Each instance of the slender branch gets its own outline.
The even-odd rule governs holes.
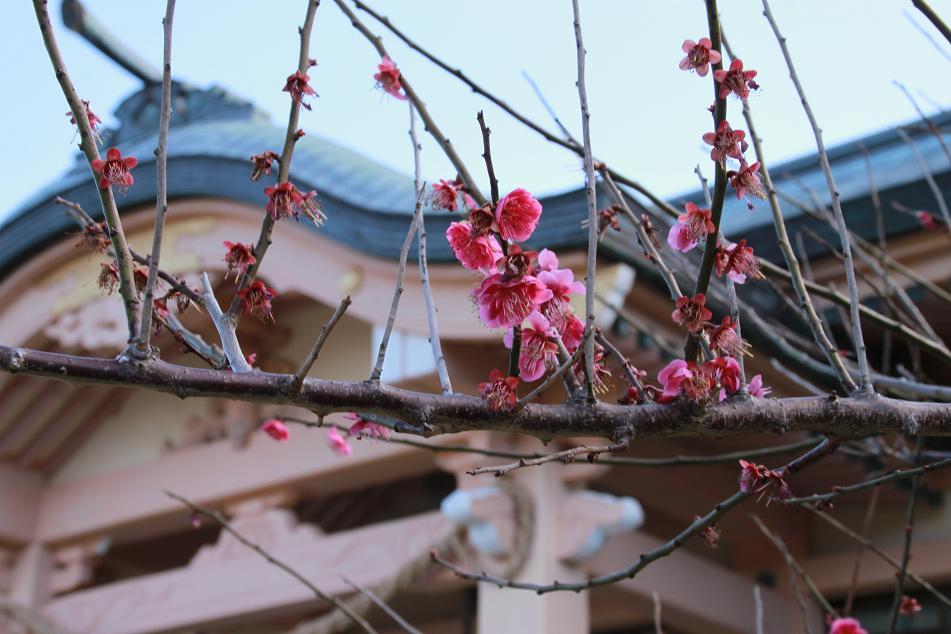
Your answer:
[[[694,456],[684,455],[661,458],[613,456],[599,456],[598,463],[618,466],[656,468],[671,468],[691,466],[705,466],[723,464],[735,464],[740,459],[751,459],[794,452],[818,446],[822,439],[809,438],[804,440],[775,446],[702,456]],[[505,451],[458,445],[443,445],[406,438],[391,437],[384,442],[404,445],[439,453],[467,453],[481,455],[486,457],[519,460],[529,460],[543,458],[549,454],[534,452],[529,453]],[[348,427],[325,422],[313,421],[290,416],[280,416],[280,420],[310,427],[321,427],[334,426],[343,432],[348,431]]]
[[[665,353],[671,356],[678,357],[681,351],[674,343],[655,331],[652,327],[633,313],[620,306],[613,304],[601,295],[596,293],[596,299],[605,305],[612,311],[616,313],[620,318],[634,326],[637,330],[645,335],[651,340]]]
[[[540,102],[562,134],[563,138],[578,147],[582,146],[562,122],[555,111],[542,92],[540,88],[527,71],[522,70],[522,76],[529,84],[535,93]]]
[[[859,390],[866,395],[874,393],[861,323],[859,306],[858,289],[852,257],[849,233],[841,207],[840,196],[832,172],[822,137],[822,132],[817,123],[795,69],[784,38],[780,32],[770,9],[768,0],[763,0],[764,13],[778,41],[790,75],[814,134],[820,162],[830,194],[845,263],[845,270],[849,293],[852,337],[858,362],[860,379]]]
[[[543,585],[535,583],[516,581],[486,574],[469,572],[442,558],[434,551],[432,557],[434,562],[449,569],[458,577],[469,580],[490,583],[502,588],[510,588],[528,590],[541,594],[557,591],[579,591],[606,585],[634,577],[642,570],[655,561],[669,555],[681,547],[690,539],[751,496],[756,495],[752,490],[748,493],[739,491],[715,505],[713,509],[704,516],[696,518],[690,525],[671,540],[654,549],[641,554],[635,562],[624,568],[611,573],[591,578],[582,582],[555,582]],[[827,439],[808,452],[778,470],[781,476],[798,471],[834,450],[836,445]]]
[[[535,458],[521,458],[515,462],[503,465],[478,466],[466,472],[473,476],[485,473],[493,473],[495,477],[501,477],[515,470],[526,467],[537,466],[554,461],[563,461],[569,464],[574,462],[578,456],[588,456],[591,462],[597,462],[599,454],[626,450],[629,444],[627,440],[618,443],[596,446],[581,445],[566,450],[545,455]]]
[[[807,504],[807,508],[830,525],[860,544],[897,570],[901,567],[900,562],[865,537],[857,533],[844,524],[827,513]],[[951,607],[951,599],[941,592],[925,579],[911,571],[906,571],[907,576],[928,591],[947,607]]]
[[[305,359],[296,373],[289,387],[292,392],[298,392],[303,384],[305,378],[316,361],[322,348],[333,329],[352,303],[350,296],[346,295],[342,300],[328,321],[323,325],[319,334],[314,344]]]
[[[401,71],[400,80],[406,96],[416,109],[424,123],[424,129],[429,132],[453,165],[469,192],[480,206],[485,204],[486,200],[467,168],[450,141],[442,132],[433,119],[421,98],[406,78],[406,74]],[[345,0],[333,0],[347,17],[351,23],[373,46],[377,51],[381,58],[389,56],[380,36],[374,34],[368,28],[347,5]]]
[[[48,11],[47,0],[33,0],[34,9],[45,46],[58,82],[67,101],[81,139],[80,148],[91,170],[93,162],[101,160],[94,132],[90,124],[86,107],[79,95],[69,75],[57,43]],[[139,302],[133,278],[133,269],[127,241],[124,233],[115,199],[111,187],[101,188],[97,183],[97,190],[115,255],[119,274],[119,291],[124,305],[128,330],[128,338],[131,343],[138,336]]]
[[[477,119],[481,130],[483,141],[483,158],[485,162],[490,186],[490,194],[493,205],[498,203],[500,197],[498,181],[494,169],[490,145],[490,138],[491,130],[486,125],[483,112],[480,110],[477,115]]]
[[[755,616],[755,622],[756,634],[765,634],[765,619],[761,588],[758,583],[753,585],[753,592]]]
[[[856,385],[826,332],[810,296],[816,286],[804,280],[798,261],[791,245],[776,190],[765,161],[761,138],[757,135],[748,101],[743,100],[743,113],[760,167],[759,172],[762,176],[769,200],[776,237],[788,269],[784,270],[771,265],[765,260],[760,260],[763,271],[775,273],[782,272],[782,276],[790,282],[794,290],[801,309],[806,319],[814,339],[827,360],[835,375],[847,392],[851,393],[856,389]],[[729,49],[728,41],[724,38],[724,44]],[[847,298],[843,297],[842,302],[848,302]],[[730,55],[734,57],[731,50]]]
[[[342,579],[357,591],[365,596],[374,604],[382,610],[401,627],[410,634],[421,634],[423,633],[408,622],[374,592],[368,588],[344,576]]]
[[[751,514],[751,518],[760,530],[776,547],[782,555],[790,571],[791,584],[795,590],[796,596],[802,610],[802,615],[805,628],[810,629],[807,613],[795,577],[799,576],[816,599],[820,603],[827,614],[838,617],[838,613],[823,595],[811,577],[807,574],[793,557],[784,541],[780,537],[770,530],[756,514]]]
[[[920,488],[921,473],[912,477],[911,488],[907,507],[904,531],[904,541],[901,562],[896,579],[894,596],[890,620],[889,634],[894,634],[896,630],[905,584],[909,560],[911,556],[911,546],[914,529],[915,511]],[[916,441],[916,464],[920,459],[920,455],[923,448],[924,437],[919,436]]]
[[[667,286],[672,300],[675,300],[683,296],[675,276],[665,262],[663,257],[654,244],[643,225],[631,209],[623,193],[616,184],[611,174],[607,169],[602,167],[600,173],[615,201],[633,225],[639,241],[644,250],[646,255],[658,270]],[[673,354],[677,356],[679,352]]]
[[[707,235],[694,289],[693,295],[707,294],[710,278],[713,271],[714,257],[719,246],[721,236],[719,232],[727,183],[725,161],[715,161],[714,184],[711,207],[711,220],[716,229]],[[723,66],[722,59],[711,65],[711,81],[714,95],[713,110],[713,129],[717,130],[722,122],[726,120],[727,112],[726,96],[721,96],[720,87],[714,76]],[[721,32],[717,4],[716,0],[706,0],[705,3],[709,34],[713,50],[721,51]],[[687,336],[683,357],[688,361],[696,361],[700,348],[700,338],[692,333]]]
[[[899,128],[896,132],[908,146],[912,153],[935,199],[945,224],[951,228],[951,215],[947,202],[930,169],[910,136],[903,130]]]
[[[643,390],[644,386],[639,376],[636,374],[635,369],[628,358],[623,354],[619,348],[612,343],[599,331],[596,334],[597,342],[604,347],[607,352],[616,358],[622,369],[629,384],[639,390]]]
[[[950,44],[951,42],[951,29],[937,14],[928,4],[925,0],[912,0],[912,4],[927,17],[927,18],[941,33]]]
[[[947,61],[951,61],[951,55],[944,45],[934,38],[932,34],[924,27],[915,20],[910,12],[904,9],[903,13],[908,20],[912,25]]]
[[[422,289],[426,306],[429,338],[433,353],[435,366],[443,394],[451,394],[453,390],[441,345],[436,308],[430,281],[427,257],[427,234],[425,226],[425,210],[420,210],[417,232],[418,238],[418,264]],[[421,176],[421,159],[420,154],[421,148],[416,132],[415,109],[410,103],[408,107],[410,120],[409,135],[413,146],[414,166],[414,183],[417,198],[425,188]]]
[[[856,551],[851,581],[843,610],[843,615],[848,617],[851,613],[856,594],[863,555],[866,549],[865,544],[860,544]],[[869,500],[862,526],[862,537],[866,539],[871,529],[872,522],[876,510],[881,489],[874,488]]]
[[[165,491],[166,495],[188,507],[195,513],[211,518],[220,525],[222,529],[232,536],[245,546],[257,553],[272,565],[282,570],[294,578],[311,591],[317,598],[327,602],[344,612],[353,622],[367,632],[373,633],[377,632],[363,617],[351,611],[346,604],[325,593],[291,566],[277,559],[266,550],[237,531],[219,511],[201,506],[176,493]]]
[[[892,81],[903,93],[912,105],[922,121],[938,142],[949,162],[951,162],[951,151],[945,141],[944,135],[938,126],[924,113],[911,93],[903,83],[896,81]]]
[[[169,330],[173,337],[201,358],[213,368],[219,370],[227,369],[229,365],[227,358],[219,347],[204,341],[203,337],[187,329],[171,311],[166,317],[155,316]]]
[[[276,183],[281,184],[289,180],[291,163],[298,136],[300,111],[302,99],[291,99],[284,144],[279,161],[279,168]],[[250,266],[242,277],[238,285],[238,291],[247,288],[255,277],[272,242],[272,232],[275,221],[271,214],[265,213],[259,236],[254,248],[255,263]],[[300,43],[297,70],[304,75],[310,67],[309,48],[314,19],[321,0],[307,0],[307,7],[303,26],[298,28]],[[225,317],[230,323],[237,324],[241,315],[242,300],[236,291]]]
[[[916,468],[896,470],[888,474],[852,485],[840,486],[835,486],[832,491],[826,493],[807,496],[790,498],[786,500],[786,504],[812,504],[825,501],[844,494],[852,493],[909,477],[916,478],[926,473],[951,466],[951,458],[946,458]]]
[[[214,292],[207,274],[203,272],[201,277],[204,291],[204,303],[211,319],[218,333],[224,353],[228,360],[231,369],[236,373],[246,373],[251,372],[252,368],[246,359],[241,349],[236,333],[234,323],[227,320],[214,296]]]
[[[415,209],[407,234],[401,249],[397,273],[396,284],[386,324],[379,347],[375,364],[368,381],[379,383],[381,376],[389,339],[394,325],[401,295],[403,291],[403,281],[409,250],[416,234],[419,220],[422,213],[425,186],[422,186],[417,193]]]
[[[586,328],[593,331],[596,319],[594,301],[598,242],[599,240],[595,174],[589,126],[590,114],[587,100],[585,80],[585,51],[581,26],[581,20],[578,0],[572,0],[574,29],[577,53],[577,85],[581,115],[586,198],[588,214],[587,264],[585,280],[586,294],[585,300]],[[585,349],[584,358],[586,371],[585,380],[588,400],[593,402],[595,397],[591,378],[595,376],[594,357],[594,339],[589,336],[584,345]]]
[[[166,14],[163,20],[164,41],[163,46],[163,69],[161,110],[157,146],[155,151],[156,161],[156,213],[153,234],[153,239],[138,336],[133,352],[140,358],[147,358],[150,354],[150,341],[155,289],[158,277],[158,271],[168,203],[167,196],[167,151],[168,135],[171,112],[171,93],[172,87],[171,62],[172,33],[175,5],[175,0],[167,0]]]
[[[653,616],[654,622],[654,628],[655,634],[663,634],[662,621],[662,609],[661,600],[659,595],[656,591],[651,593],[654,606]]]

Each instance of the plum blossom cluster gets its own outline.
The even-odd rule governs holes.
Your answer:
[[[98,143],[102,141],[100,127],[103,121],[93,111],[90,106],[90,102],[86,100],[81,100],[81,102],[85,111],[87,120],[93,136],[94,141]],[[70,112],[66,112],[66,116],[69,117],[69,122],[78,128],[77,120],[71,110]]]
[[[175,278],[180,287],[163,288],[160,281],[155,285],[156,295],[153,300],[153,312],[158,317],[153,323],[154,332],[157,336],[162,331],[164,323],[169,317],[169,301],[174,301],[179,313],[183,313],[192,304],[188,296],[178,289],[186,285],[183,279]],[[114,293],[120,284],[120,278],[118,262],[114,259],[110,262],[104,262],[100,264],[100,271],[97,281],[98,287],[108,295]],[[136,293],[140,295],[144,292],[148,279],[148,270],[144,267],[134,267],[133,272],[133,281]],[[86,230],[77,246],[94,246],[87,242]],[[99,243],[94,243],[97,250],[104,251],[108,244],[107,240],[105,248],[98,248]],[[162,295],[157,294],[164,291]]]
[[[518,351],[518,376],[507,376],[495,369],[480,387],[481,396],[496,410],[511,410],[517,403],[516,391],[520,381],[532,382],[540,379],[558,363],[559,340],[569,354],[577,350],[583,337],[584,326],[569,303],[572,295],[584,294],[584,285],[575,279],[571,268],[560,268],[556,254],[552,250],[526,251],[519,244],[531,238],[542,214],[542,205],[526,190],[519,188],[502,197],[497,204],[470,209],[467,220],[453,222],[447,230],[446,237],[458,261],[467,269],[481,272],[485,278],[471,294],[481,319],[487,327],[505,329],[504,341],[507,347]],[[442,181],[436,195],[442,208],[449,209],[463,192],[458,181]],[[600,377],[605,374],[602,358]]]
[[[388,56],[384,56],[381,62],[378,66],[378,72],[374,74],[374,78],[377,82],[377,86],[382,89],[385,93],[399,100],[406,100],[407,98],[403,91],[401,75],[400,71],[395,63]]]

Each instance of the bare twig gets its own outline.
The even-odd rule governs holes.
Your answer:
[[[485,123],[484,114],[480,109],[477,115],[477,120],[480,126],[483,140],[483,158],[485,162],[488,177],[490,185],[490,190],[491,200],[493,204],[497,204],[500,197],[498,180],[494,170],[489,138],[490,140],[491,131]]]
[[[901,562],[896,578],[895,591],[891,613],[889,629],[889,634],[895,634],[905,585],[908,565],[911,554],[911,544],[913,540],[915,512],[921,480],[921,474],[916,474],[912,479],[906,514],[904,530],[904,539]],[[916,464],[920,459],[920,455],[923,448],[924,436],[918,436],[916,443]]]
[[[554,461],[562,461],[568,464],[573,463],[578,456],[588,456],[592,462],[596,462],[598,454],[622,451],[628,448],[629,442],[625,441],[608,445],[594,446],[581,445],[566,450],[545,455],[535,458],[521,458],[515,462],[503,465],[478,466],[466,472],[470,475],[477,475],[485,473],[493,473],[495,477],[501,477],[515,470],[526,467],[537,466]]]
[[[593,330],[595,326],[594,294],[597,258],[597,249],[599,240],[595,174],[591,143],[589,124],[590,116],[587,99],[585,81],[585,57],[586,53],[583,42],[579,4],[578,0],[572,0],[577,57],[577,86],[581,115],[586,198],[588,214],[587,262],[585,281],[586,291],[585,303],[586,325],[587,330]],[[594,358],[594,339],[589,337],[585,343],[584,359],[586,371],[586,388],[589,401],[595,401],[592,379],[595,375]]]
[[[528,582],[524,582],[486,574],[469,572],[442,558],[435,551],[432,556],[434,562],[447,568],[460,578],[493,584],[501,588],[510,588],[528,590],[541,594],[557,591],[579,591],[610,584],[624,579],[633,578],[639,572],[655,561],[669,555],[681,547],[691,538],[755,493],[738,492],[716,504],[712,510],[702,517],[696,518],[690,525],[671,540],[652,550],[641,554],[636,562],[622,569],[581,582],[555,582],[545,585]],[[782,476],[797,471],[835,450],[835,444],[826,439],[808,452],[777,471]]]
[[[928,4],[925,0],[912,0],[912,4],[938,29],[948,42],[951,43],[951,30],[948,26]]]
[[[163,48],[163,70],[161,108],[157,145],[155,152],[156,160],[156,213],[154,226],[152,247],[142,309],[142,314],[137,341],[133,351],[140,358],[147,358],[150,354],[150,343],[154,296],[157,279],[166,215],[168,209],[167,192],[167,152],[168,134],[171,111],[171,92],[172,88],[171,61],[172,34],[175,5],[175,0],[167,0],[166,14],[163,20],[164,43]]]
[[[905,10],[903,13],[915,29],[932,44],[932,45],[947,61],[951,61],[951,53],[939,42],[920,24],[915,20],[909,11]]]
[[[951,457],[941,460],[929,463],[920,467],[908,469],[899,469],[885,475],[851,485],[834,487],[831,492],[787,499],[786,504],[811,504],[828,500],[843,494],[851,493],[878,486],[882,484],[906,478],[915,478],[929,472],[942,469],[951,466]]]
[[[900,562],[865,537],[857,533],[844,524],[827,513],[807,504],[807,508],[830,525],[857,542],[884,561],[897,570],[901,567]],[[951,607],[951,599],[941,592],[925,579],[911,571],[907,571],[906,575],[928,591],[946,606]]]
[[[905,85],[898,81],[892,81],[902,92],[912,105],[922,121],[938,142],[950,163],[951,161],[951,151],[945,141],[943,133],[933,121],[924,113],[911,93]]]
[[[95,134],[90,124],[86,107],[73,84],[57,44],[48,10],[47,0],[33,0],[33,5],[43,40],[56,76],[70,109],[81,139],[80,148],[91,170],[93,162],[100,160]],[[111,187],[99,187],[97,182],[97,189],[116,259],[119,276],[119,291],[124,305],[128,330],[128,338],[131,343],[138,336],[138,326],[140,307],[137,293],[133,278],[133,268],[127,240],[123,230],[116,203]]]
[[[612,303],[602,296],[596,293],[596,299],[602,303],[622,319],[634,326],[637,330],[645,335],[656,344],[663,352],[674,357],[678,357],[681,351],[678,346],[659,333],[652,327],[633,313],[620,306]]]
[[[236,333],[234,323],[227,320],[214,296],[214,292],[207,274],[203,272],[201,277],[204,291],[204,303],[219,335],[223,350],[228,360],[231,370],[235,373],[246,373],[252,371],[252,367],[247,361],[241,349]]]
[[[816,342],[839,381],[848,392],[854,391],[856,386],[828,335],[816,310],[810,295],[816,285],[811,286],[804,278],[790,241],[776,191],[765,161],[761,138],[757,135],[748,101],[743,100],[743,114],[750,134],[757,160],[760,164],[760,170],[767,193],[778,243],[788,269],[782,272],[784,276],[792,285],[801,308]],[[764,260],[760,261],[765,272],[778,272]],[[724,44],[729,49],[728,41],[724,38]],[[842,301],[848,302],[848,298],[842,297]],[[734,56],[731,49],[730,54]]]
[[[755,615],[755,622],[756,634],[765,634],[764,616],[764,612],[761,589],[758,583],[753,586],[753,592]]]
[[[425,209],[420,209],[417,232],[418,238],[418,263],[422,288],[427,311],[427,319],[429,334],[429,339],[433,353],[435,366],[443,394],[452,394],[452,389],[445,358],[442,350],[437,317],[437,312],[430,282],[427,257],[427,235],[425,225]],[[408,106],[410,119],[409,135],[413,146],[414,166],[414,184],[417,198],[425,188],[421,176],[420,144],[416,132],[415,111],[411,102]]]
[[[654,606],[653,617],[655,634],[663,634],[662,621],[662,606],[660,596],[655,590],[652,594],[652,598]]]
[[[303,384],[305,378],[316,361],[323,346],[337,323],[342,317],[351,304],[351,297],[348,295],[343,298],[338,306],[327,322],[323,325],[319,334],[314,344],[292,380],[289,389],[293,392],[298,392]]]
[[[344,576],[342,578],[346,583],[365,596],[388,615],[401,627],[410,634],[421,634],[423,633],[409,623],[390,606],[371,590],[356,582]]]
[[[778,26],[770,10],[768,0],[763,0],[764,13],[778,41],[790,75],[814,134],[818,151],[819,159],[828,187],[845,261],[845,270],[849,293],[852,338],[855,346],[860,375],[859,390],[866,395],[874,393],[861,324],[859,307],[858,289],[852,257],[849,235],[841,207],[839,193],[832,172],[822,137],[822,132],[817,123],[793,64],[785,39],[779,31]]]
[[[843,611],[844,616],[850,616],[856,593],[861,567],[862,557],[866,548],[864,544],[860,544],[856,550],[855,559],[852,576]],[[862,527],[862,537],[867,539],[871,526],[872,520],[876,510],[879,496],[881,489],[875,487],[872,491],[866,511]]]
[[[934,196],[944,222],[947,226],[951,227],[951,214],[946,200],[931,171],[911,137],[903,130],[899,128],[896,132],[908,146],[921,170],[926,181]]]
[[[373,382],[379,382],[382,372],[389,339],[394,325],[401,295],[403,291],[403,281],[409,250],[417,231],[419,219],[422,212],[425,186],[422,186],[417,193],[414,213],[405,239],[401,249],[395,287],[390,309],[379,347],[375,364],[368,381]]]
[[[810,629],[807,610],[800,594],[796,576],[802,579],[806,586],[821,605],[826,613],[837,617],[838,613],[826,599],[810,576],[806,573],[793,557],[785,543],[780,537],[770,530],[756,514],[751,514],[751,518],[760,530],[776,547],[782,555],[790,572],[791,584],[795,590],[797,598],[801,608],[803,621],[806,629]]]
[[[346,614],[357,625],[367,632],[373,633],[377,632],[363,617],[351,611],[346,604],[323,592],[304,576],[289,565],[277,559],[267,551],[257,544],[251,541],[233,527],[219,511],[201,506],[180,495],[169,491],[165,491],[166,495],[188,507],[194,512],[212,519],[218,523],[222,529],[231,535],[245,546],[256,552],[271,564],[287,573],[306,587],[318,598],[329,603]]]

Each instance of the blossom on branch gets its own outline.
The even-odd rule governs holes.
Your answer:
[[[773,389],[765,385],[761,374],[757,374],[752,377],[748,384],[747,389],[748,392],[751,396],[759,398],[765,398]]]
[[[682,51],[687,55],[679,62],[679,68],[686,71],[694,70],[699,76],[704,77],[708,74],[710,65],[721,62],[721,53],[712,49],[712,43],[710,39],[706,37],[701,37],[698,43],[686,38],[682,46]]]
[[[751,89],[755,90],[759,88],[758,84],[752,79],[757,76],[757,71],[751,70],[744,70],[744,66],[742,60],[734,57],[728,70],[719,70],[714,72],[714,80],[720,84],[718,96],[722,99],[728,96],[732,93],[741,99],[747,99]]]
[[[715,268],[718,278],[726,273],[731,280],[738,284],[742,284],[751,279],[758,279],[763,277],[759,265],[759,261],[752,248],[746,246],[746,241],[741,239],[739,243],[732,243],[725,247],[720,244],[714,257]]]
[[[489,381],[479,384],[480,395],[492,410],[499,411],[509,411],[517,404],[517,388],[520,380],[516,377],[506,376],[496,368],[489,373]]]
[[[703,142],[712,146],[710,158],[718,163],[724,163],[727,157],[741,160],[748,146],[745,140],[746,132],[732,129],[729,123],[724,119],[720,123],[715,132],[707,132],[702,137]]]
[[[77,242],[76,247],[86,247],[99,252],[104,252],[111,244],[106,223],[101,221],[100,223],[89,223],[84,226],[82,231],[79,235],[79,242]]]
[[[316,191],[311,191],[305,194],[300,191],[291,182],[284,182],[274,187],[266,187],[264,192],[270,199],[266,207],[268,213],[274,221],[293,215],[297,220],[303,211],[313,222],[319,226],[327,219],[322,212],[316,200]]]
[[[223,244],[227,251],[225,255],[224,260],[228,267],[227,274],[235,273],[236,280],[239,275],[245,275],[249,268],[254,265],[257,261],[254,255],[254,249],[253,245],[244,243],[233,243],[229,241],[224,241]]]
[[[456,178],[455,180],[449,181],[442,179],[437,183],[433,185],[429,197],[430,205],[437,209],[443,209],[450,212],[455,211],[459,206],[459,200],[461,195],[465,208],[471,209],[477,207],[473,198],[466,192],[463,184],[460,178]]]
[[[92,170],[100,175],[99,187],[104,190],[114,186],[119,192],[126,192],[134,183],[134,179],[130,171],[137,166],[138,160],[134,157],[123,158],[119,149],[113,147],[106,151],[106,160],[98,159],[91,162]]]
[[[381,88],[388,94],[399,100],[407,100],[406,95],[402,93],[401,74],[395,63],[388,57],[388,56],[384,56],[381,63],[378,66],[378,72],[374,74],[374,78],[377,82],[377,86]]]
[[[488,274],[497,272],[496,262],[503,257],[504,253],[495,236],[490,234],[477,234],[470,222],[465,221],[451,223],[447,230],[446,236],[456,258],[464,267],[470,270],[478,270]]]
[[[518,188],[503,197],[497,204],[494,214],[500,235],[505,240],[521,242],[529,239],[534,231],[542,212],[542,205],[526,189]]]
[[[763,465],[759,465],[740,459],[739,463],[742,470],[739,479],[739,487],[742,492],[748,495],[758,494],[762,496],[768,494],[771,499],[783,500],[791,496],[791,491],[780,473],[769,469]],[[852,630],[841,630],[842,634]],[[831,632],[836,632],[833,625]]]
[[[658,379],[663,387],[663,392],[654,399],[660,403],[670,403],[682,393],[692,401],[701,402],[707,399],[714,385],[713,378],[706,367],[698,365],[694,362],[681,359],[674,359],[658,373]]]
[[[550,321],[537,310],[531,313],[527,319],[528,325],[521,328],[521,338],[519,360],[519,378],[526,382],[536,381],[544,375],[547,369],[557,365],[557,358],[558,346],[551,338],[553,331]],[[512,348],[514,338],[513,331],[509,329],[504,338],[504,342],[507,348]]]
[[[274,321],[271,302],[278,294],[274,289],[267,287],[263,281],[259,280],[253,280],[249,286],[237,292],[238,297],[242,299],[242,308],[245,313]]]
[[[671,316],[674,322],[684,327],[688,332],[697,333],[703,327],[703,323],[712,318],[712,311],[705,307],[706,296],[701,292],[692,297],[679,297],[676,301],[676,307]]]
[[[864,629],[859,621],[853,618],[840,618],[832,621],[830,627],[829,634],[868,634],[867,630]]]
[[[87,120],[95,142],[97,143],[101,142],[100,127],[102,120],[92,111],[89,100],[80,100],[85,111]],[[69,118],[69,122],[74,125],[77,125],[77,121],[72,111],[69,111],[65,113]]]
[[[920,224],[925,230],[932,231],[940,228],[941,225],[932,214],[922,210],[920,210],[914,213]]]
[[[251,155],[252,173],[250,177],[251,181],[257,181],[261,176],[270,174],[273,162],[280,159],[280,156],[275,152],[269,150],[259,154]]]
[[[720,324],[715,326],[711,324],[706,325],[709,332],[710,349],[720,355],[727,356],[737,357],[750,354],[750,347],[748,343],[737,334],[737,323],[733,321],[732,317],[727,314],[722,320]]]
[[[309,83],[309,75],[298,71],[287,78],[285,86],[282,90],[289,93],[293,101],[298,103],[303,107],[309,110],[312,109],[311,105],[304,100],[311,95],[316,96],[316,92],[312,88]]]
[[[341,456],[348,457],[352,455],[352,448],[345,438],[340,433],[336,427],[330,427],[327,432],[326,439],[329,447],[336,453]]]
[[[754,207],[748,196],[765,199],[767,195],[758,172],[761,165],[758,161],[749,166],[744,160],[741,160],[739,171],[729,171],[727,174],[731,184],[736,191],[737,199],[741,200],[746,199],[747,207],[752,210]]]
[[[552,298],[553,292],[532,275],[514,276],[497,273],[487,277],[480,286],[471,293],[478,305],[480,318],[490,328],[510,328],[524,321],[530,313]]]
[[[381,440],[389,440],[390,436],[390,429],[386,426],[371,422],[354,413],[348,413],[343,416],[353,422],[346,434],[351,437],[376,439]]]
[[[710,209],[700,207],[694,203],[689,202],[685,204],[685,213],[678,216],[677,222],[671,226],[667,240],[668,244],[676,250],[685,253],[691,250],[708,235],[716,231],[716,227],[712,221],[712,213]]]
[[[277,419],[270,419],[262,423],[261,430],[267,434],[272,438],[280,442],[286,442],[289,438],[289,431],[284,423]]]
[[[98,287],[108,295],[111,295],[119,285],[118,264],[114,261],[110,263],[102,262],[97,282]]]

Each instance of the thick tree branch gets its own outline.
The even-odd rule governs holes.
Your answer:
[[[288,394],[286,388],[293,375],[256,372],[239,373],[181,366],[159,361],[148,364],[128,364],[112,359],[100,359],[0,346],[0,371],[53,378],[73,383],[87,383],[144,388],[185,397],[195,396],[225,398],[250,402],[295,405],[320,414],[355,411],[384,415],[410,422],[425,435],[471,430],[514,431],[545,439],[572,436],[597,436],[620,439],[630,434],[636,437],[719,437],[763,432],[784,433],[803,430],[828,433],[842,439],[892,433],[951,436],[951,404],[916,402],[879,397],[866,399],[811,397],[714,403],[701,410],[690,404],[624,406],[602,403],[593,405],[570,402],[561,405],[529,404],[513,412],[494,411],[480,398],[458,394],[446,395],[421,393],[368,382],[343,382],[306,378],[299,394]]]

